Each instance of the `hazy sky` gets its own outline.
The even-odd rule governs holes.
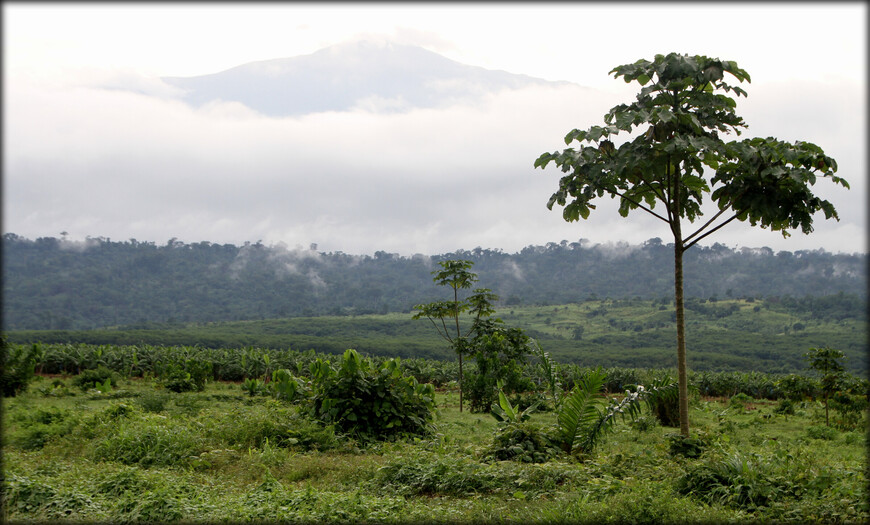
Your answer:
[[[70,238],[103,237],[164,243],[174,237],[185,242],[318,244],[320,251],[421,253],[434,254],[480,246],[514,252],[528,245],[584,238],[599,243],[670,238],[665,225],[636,212],[625,219],[618,216],[615,201],[604,200],[588,221],[564,223],[559,207],[550,212],[545,206],[561,175],[557,168],[532,169],[539,154],[565,148],[563,137],[569,130],[599,124],[609,107],[633,100],[637,88],[607,74],[615,66],[673,51],[734,60],[753,77],[736,109],[750,126],[743,135],[815,142],[837,160],[850,192],[823,180],[814,189],[839,209],[840,223],[817,216],[815,233],[784,238],[779,234],[734,223],[708,239],[734,247],[770,247],[776,250],[824,249],[835,252],[866,252],[866,3],[532,3],[241,4],[3,3],[3,230],[32,238],[69,233]],[[135,87],[153,95],[165,89],[158,77],[210,74],[252,61],[303,55],[363,36],[420,46],[466,64],[594,87],[582,98],[573,90],[531,88],[489,96],[482,103],[385,115],[364,110],[279,119],[264,117],[232,103],[193,109],[174,99],[104,88],[109,85]]]

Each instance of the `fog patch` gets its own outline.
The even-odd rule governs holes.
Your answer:
[[[609,242],[602,244],[598,244],[594,247],[602,257],[609,260],[622,259],[630,256],[642,249],[642,245],[636,244],[630,244],[624,241],[619,241],[615,242]]]
[[[63,238],[58,241],[58,246],[60,250],[81,253],[89,249],[100,246],[101,240],[89,237],[86,237],[84,241],[74,240]]]
[[[515,261],[511,260],[506,260],[502,267],[505,272],[509,275],[515,279],[519,281],[525,281],[525,278],[521,269]]]

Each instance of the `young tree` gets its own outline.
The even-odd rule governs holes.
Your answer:
[[[441,337],[447,341],[458,356],[459,366],[460,401],[460,413],[463,407],[463,355],[469,351],[468,339],[480,318],[489,316],[495,311],[491,303],[498,298],[488,289],[475,289],[473,295],[460,301],[459,290],[471,288],[478,279],[476,274],[470,271],[474,262],[466,260],[447,260],[438,262],[442,269],[432,271],[434,283],[444,286],[450,286],[453,291],[453,300],[432,302],[427,304],[416,305],[414,309],[419,310],[412,319],[429,318]],[[460,317],[465,312],[469,312],[473,320],[472,324],[463,331],[460,326]]]
[[[770,137],[725,142],[719,134],[739,133],[747,125],[735,112],[736,102],[727,93],[746,96],[746,92],[723,81],[726,72],[740,82],[751,80],[749,74],[732,61],[673,53],[613,68],[612,73],[628,82],[637,81],[642,87],[634,103],[615,106],[604,116],[605,125],[571,131],[565,138],[566,145],[578,141],[580,148],[541,154],[534,167],[545,168],[551,161],[565,173],[547,205],[551,210],[555,203],[564,207],[563,216],[566,221],[586,219],[595,207],[594,199],[605,195],[619,199],[619,214],[624,217],[638,208],[667,224],[673,236],[680,425],[682,436],[689,436],[686,350],[683,296],[683,252],[736,219],[788,234],[787,228],[800,228],[805,234],[812,231],[813,214],[821,209],[827,218],[839,219],[832,204],[815,196],[810,189],[820,175],[848,188],[846,181],[834,175],[838,165],[817,146],[806,142],[786,143]],[[684,232],[684,219],[693,224],[702,217],[701,203],[707,194],[719,210],[694,230]],[[618,146],[610,140],[623,132],[630,136]]]
[[[840,350],[824,347],[822,348],[810,348],[808,353],[804,355],[805,359],[809,362],[808,368],[816,371],[822,374],[820,381],[821,390],[824,396],[826,426],[830,426],[829,421],[829,410],[828,401],[831,395],[837,392],[840,388],[844,373],[844,367],[840,361],[845,358],[845,354]]]

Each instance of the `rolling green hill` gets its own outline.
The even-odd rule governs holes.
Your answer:
[[[811,347],[830,346],[846,352],[848,369],[861,373],[867,366],[867,325],[864,311],[850,307],[847,295],[788,302],[777,300],[687,300],[687,332],[690,369],[711,371],[754,370],[772,373],[797,372],[806,368],[802,355]],[[118,328],[86,331],[7,331],[10,342],[62,342],[102,344],[202,345],[210,348],[252,346],[340,353],[349,347],[374,355],[452,359],[452,354],[427,320],[412,320],[410,312],[377,315],[305,317],[268,320],[162,325],[133,329]],[[649,368],[675,367],[675,334],[673,305],[663,300],[624,300],[594,300],[555,306],[503,306],[496,314],[509,325],[523,328],[558,360],[588,366],[611,366]],[[840,310],[830,305],[844,304]]]

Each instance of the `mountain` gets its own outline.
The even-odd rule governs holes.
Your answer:
[[[327,47],[309,55],[252,62],[213,74],[190,77],[162,77],[162,81],[185,92],[181,99],[196,107],[214,101],[236,101],[264,115],[275,117],[298,116],[311,113],[359,109],[380,112],[402,112],[414,108],[437,108],[460,102],[472,102],[489,93],[533,86],[549,86],[572,85],[567,82],[553,82],[527,76],[462,64],[420,47],[393,43],[381,43],[364,40]]]

